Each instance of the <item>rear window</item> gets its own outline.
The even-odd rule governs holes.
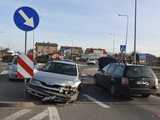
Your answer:
[[[126,76],[129,77],[135,78],[140,77],[145,77],[143,78],[147,77],[146,78],[150,77],[154,77],[154,73],[153,73],[152,69],[148,68],[150,67],[144,66],[129,66],[127,67]]]
[[[117,66],[114,71],[113,74],[113,76],[118,77],[122,77],[124,73],[124,66]]]

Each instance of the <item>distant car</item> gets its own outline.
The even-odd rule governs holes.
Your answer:
[[[97,61],[96,59],[88,59],[87,64],[90,65],[96,65]]]
[[[8,64],[8,69],[9,79],[12,80],[18,79],[17,76],[17,62],[18,56],[14,56],[14,57],[11,63]]]
[[[139,94],[143,96],[144,97],[149,97],[151,94],[156,92],[158,88],[158,80],[155,74],[151,68],[147,66],[139,65],[129,65],[114,63],[113,63],[106,66],[100,71],[99,71],[95,74],[96,84],[97,85],[105,88],[109,91],[110,95],[115,96],[119,96],[123,95],[123,96]]]
[[[35,75],[31,80],[27,82],[26,87],[26,93],[28,93],[39,98],[43,101],[48,101],[67,102],[71,102],[77,100],[79,94],[79,90],[81,82],[79,76],[79,69],[77,64],[72,62],[60,61],[52,61],[54,62],[49,62],[44,68],[42,71],[38,71]]]

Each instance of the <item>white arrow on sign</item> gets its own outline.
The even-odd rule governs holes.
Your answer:
[[[19,14],[24,18],[25,22],[24,24],[26,25],[34,28],[34,24],[33,17],[29,18],[25,13],[23,10],[19,10]]]

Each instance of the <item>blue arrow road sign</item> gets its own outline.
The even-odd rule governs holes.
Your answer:
[[[38,26],[39,22],[39,16],[36,11],[32,8],[28,7],[22,7],[18,9],[17,9],[14,15],[14,21],[17,27],[22,30],[28,32],[26,31],[31,31],[33,30]]]
[[[126,45],[120,45],[120,50],[121,52],[125,52],[126,50]]]

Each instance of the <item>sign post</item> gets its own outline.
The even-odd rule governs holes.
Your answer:
[[[25,54],[27,54],[27,32],[25,30]]]
[[[34,65],[33,60],[32,60],[28,57],[26,56],[27,52],[27,34],[28,32],[33,30],[38,26],[39,22],[39,16],[37,12],[32,8],[28,7],[21,7],[15,11],[14,16],[14,21],[17,27],[23,31],[25,32],[25,46],[24,50],[25,54],[19,54],[18,57],[18,64],[17,62],[18,69],[17,76],[20,76],[18,77],[24,79],[24,83],[26,86],[26,82],[28,78],[29,79],[32,78],[34,74],[33,75],[34,71]],[[26,97],[25,91],[24,93],[24,97]]]
[[[126,47],[126,45],[120,45],[121,58],[121,60],[125,63],[126,62],[125,59]]]

